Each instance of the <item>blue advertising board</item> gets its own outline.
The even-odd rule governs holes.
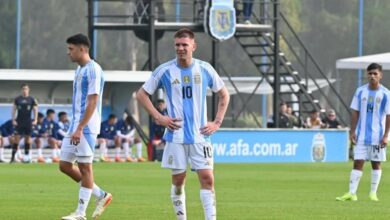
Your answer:
[[[348,160],[348,129],[294,129],[289,130],[285,129],[247,130],[223,130],[221,129],[213,135],[211,139],[214,150],[214,162],[219,163],[250,163],[273,162],[340,162]]]

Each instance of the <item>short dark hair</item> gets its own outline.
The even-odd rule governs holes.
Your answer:
[[[194,39],[195,37],[194,31],[193,33],[190,29],[186,28],[182,28],[180,29],[174,34],[174,38],[183,38],[187,37],[191,39]]]
[[[378,69],[376,70],[382,71],[382,66],[380,64],[376,63],[372,63],[367,67],[367,71],[373,70]]]
[[[114,114],[110,114],[108,118],[109,120],[117,118],[118,117]]]
[[[74,35],[68,38],[66,41],[67,44],[82,45],[86,46],[86,47],[90,48],[90,41],[88,37],[80,33],[75,35]]]
[[[30,87],[29,86],[27,83],[23,83],[20,88],[26,87]]]
[[[64,115],[67,115],[67,113],[63,111],[62,111],[58,113],[58,118],[60,118]]]
[[[47,109],[46,114],[47,117],[49,114],[53,114],[56,112],[52,109]]]
[[[44,117],[43,113],[39,112],[38,113],[38,118],[43,118]]]

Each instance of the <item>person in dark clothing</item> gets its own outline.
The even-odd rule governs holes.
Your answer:
[[[29,149],[30,151],[31,141],[32,125],[35,125],[37,123],[38,105],[37,101],[29,95],[30,89],[26,83],[21,86],[21,95],[15,98],[12,113],[12,120],[14,127],[15,125],[14,140],[15,140],[13,144],[12,151],[11,163],[14,162],[16,153],[18,148],[18,144],[20,140],[21,136],[24,136],[25,143],[24,148],[25,146],[25,155],[24,162],[30,162],[31,160]],[[33,118],[32,116],[33,111]]]
[[[336,114],[334,110],[333,109],[329,109],[327,113],[326,118],[322,120],[323,124],[324,124],[324,128],[342,128],[342,127],[336,117]]]
[[[268,128],[291,128],[293,127],[293,123],[292,125],[289,115],[287,113],[287,105],[285,102],[281,102],[280,104],[279,117],[279,125],[277,126],[275,125],[274,120],[275,117],[273,116],[269,118],[267,125]]]
[[[165,131],[165,127],[161,125],[157,124],[153,119],[151,126],[151,142],[153,149],[153,154],[152,161],[156,160],[161,161],[162,157],[162,151],[165,145],[165,141],[163,140],[163,136]],[[163,99],[159,99],[156,106],[158,111],[159,112],[163,115],[168,115],[168,113],[166,107],[165,102]]]

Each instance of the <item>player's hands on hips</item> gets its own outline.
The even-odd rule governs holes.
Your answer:
[[[353,144],[356,144],[356,136],[355,132],[351,132],[350,135],[350,139]]]
[[[160,117],[159,117],[155,120],[157,124],[164,126],[171,130],[176,130],[180,128],[181,128],[181,123],[182,119],[176,118],[170,118],[169,116],[163,115]]]
[[[71,139],[71,144],[77,146],[80,142],[82,134],[82,130],[78,129],[76,129],[76,130],[73,134],[72,132]]]
[[[209,136],[210,135],[211,135],[220,128],[220,124],[218,124],[214,122],[208,122],[205,126],[200,129],[201,134]]]

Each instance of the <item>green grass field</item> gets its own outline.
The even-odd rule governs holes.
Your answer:
[[[370,185],[370,169],[367,165],[358,191],[359,201],[355,202],[336,202],[334,198],[347,191],[351,162],[345,163],[268,164],[216,164],[215,168],[218,218],[223,220],[228,219],[390,219],[390,177],[389,164],[384,164],[384,171],[378,195],[381,202],[372,202],[367,199]],[[0,164],[0,220],[54,220],[75,210],[78,197],[78,185],[59,172],[56,164]],[[175,219],[170,202],[170,171],[161,169],[158,163],[114,164],[94,164],[95,180],[100,186],[113,194],[115,198],[100,220],[139,219],[157,220]],[[203,219],[203,213],[199,197],[199,186],[195,173],[190,172],[186,187],[188,219]],[[89,220],[94,208],[94,202],[91,202],[87,213]]]

